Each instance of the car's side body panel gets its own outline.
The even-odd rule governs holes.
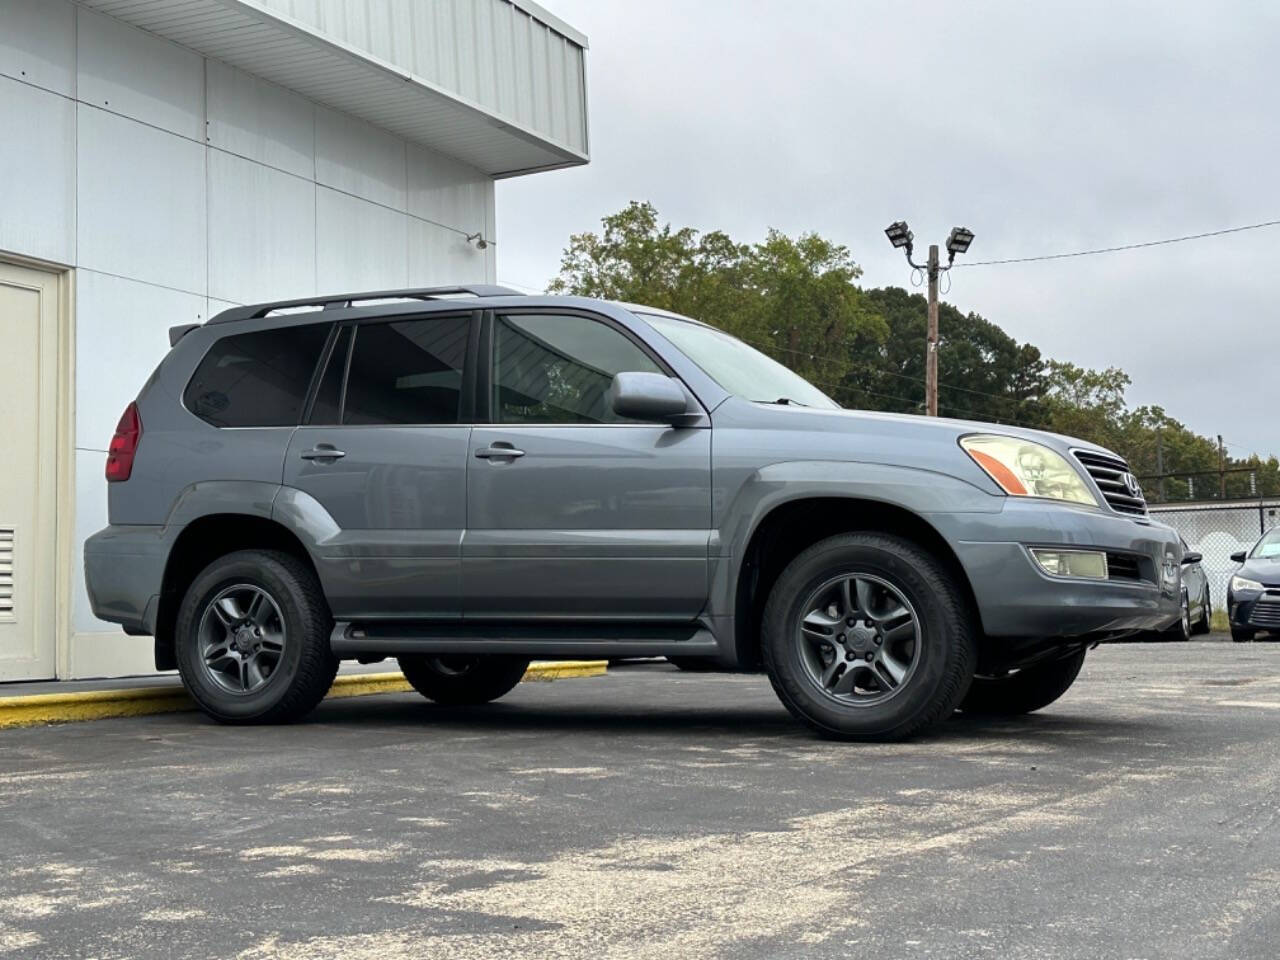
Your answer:
[[[677,429],[660,425],[610,424],[597,426],[511,425],[477,427],[472,434],[468,468],[467,519],[462,551],[468,618],[571,618],[691,620],[704,608],[707,595],[708,540],[711,515],[711,430]],[[518,458],[475,456],[505,443],[522,452]]]
[[[296,429],[284,461],[284,488],[304,493],[322,507],[337,531],[315,546],[313,555],[334,615],[345,619],[386,616],[459,618],[463,613],[460,546],[466,517],[466,462],[471,426],[307,426]],[[327,444],[345,455],[336,459],[306,459],[302,456]]]

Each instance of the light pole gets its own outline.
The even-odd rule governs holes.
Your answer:
[[[940,274],[951,269],[955,256],[966,252],[974,237],[973,232],[963,227],[954,227],[947,240],[948,260],[946,266],[941,266],[939,260],[939,249],[936,244],[930,246],[927,263],[923,265],[915,263],[912,258],[913,248],[913,235],[905,221],[897,221],[884,230],[894,248],[904,248],[907,261],[913,268],[926,271],[928,282],[928,328],[926,350],[926,411],[929,416],[938,416],[938,376],[937,357],[938,335],[938,279]]]

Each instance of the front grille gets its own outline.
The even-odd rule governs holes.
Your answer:
[[[1108,573],[1108,578],[1136,581],[1146,579],[1142,573],[1141,558],[1131,554],[1107,552],[1106,556]]]
[[[1260,627],[1280,628],[1280,602],[1261,598],[1254,606],[1250,616],[1249,624]]]
[[[1076,450],[1074,455],[1096,483],[1110,507],[1114,510],[1124,514],[1145,516],[1147,512],[1146,502],[1139,489],[1136,497],[1130,490],[1125,478],[1131,476],[1128,464],[1122,459],[1097,452]]]

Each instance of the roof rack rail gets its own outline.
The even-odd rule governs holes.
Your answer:
[[[314,307],[325,310],[349,308],[363,302],[382,300],[428,300],[445,298],[458,295],[468,295],[478,298],[508,296],[524,296],[519,291],[501,286],[484,284],[470,284],[444,287],[414,288],[340,294],[255,304],[231,308],[210,319],[209,323],[223,323],[262,318],[276,311],[297,308]]]

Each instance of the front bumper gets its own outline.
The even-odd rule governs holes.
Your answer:
[[[1280,633],[1280,587],[1269,587],[1262,594],[1252,593],[1239,598],[1232,592],[1228,592],[1228,610],[1230,622],[1233,626],[1251,630],[1263,630]]]
[[[120,624],[130,633],[153,636],[168,549],[162,535],[165,527],[145,525],[118,525],[107,527],[89,537],[84,545],[84,566],[87,591],[94,615],[100,619]]]
[[[1089,638],[1146,630],[1163,630],[1180,617],[1181,566],[1182,546],[1173,529],[1150,520],[1036,500],[1009,499],[1000,514],[967,514],[931,517],[955,550],[973,589],[985,634],[996,637]],[[1031,559],[1030,546],[1079,548],[1105,551],[1117,558],[1110,579],[1100,580],[1049,576]]]

